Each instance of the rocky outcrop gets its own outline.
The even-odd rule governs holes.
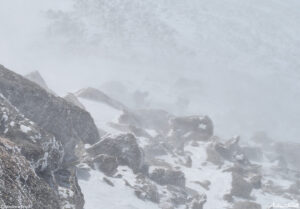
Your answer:
[[[177,147],[183,147],[184,144],[188,141],[193,140],[198,141],[208,140],[213,134],[213,124],[210,118],[206,116],[190,116],[186,117],[177,117],[170,120],[170,130],[168,134],[168,137],[175,143]]]
[[[53,134],[56,138],[59,141],[63,144],[65,151],[65,161],[72,161],[75,159],[74,152],[74,148],[79,141],[92,144],[98,141],[99,137],[98,131],[89,113],[67,102],[61,98],[53,96],[36,84],[11,71],[0,65],[0,91],[8,101],[20,111],[27,118],[33,121],[46,131]]]
[[[50,93],[54,94],[55,96],[55,93],[51,90],[49,88],[45,81],[41,75],[38,71],[35,71],[30,73],[26,75],[25,74],[25,78],[26,78],[33,82],[37,84],[44,89]]]
[[[232,184],[231,195],[233,196],[245,198],[250,198],[251,193],[253,188],[251,184],[243,178],[240,174],[233,172],[232,175]]]
[[[26,156],[26,159],[30,161],[37,172],[52,171],[57,170],[62,162],[63,154],[64,154],[62,145],[55,137],[37,126],[36,124],[23,116],[16,108],[11,105],[7,99],[0,95],[0,135],[5,137],[16,143],[21,150],[22,155]]]
[[[61,169],[55,173],[56,184],[57,184],[60,200],[60,204],[61,208],[67,208],[65,209],[71,208],[78,209],[82,209],[84,205],[84,198],[79,185],[78,184],[76,169],[73,167],[68,167],[70,168],[65,168]]]
[[[68,93],[64,98],[64,99],[74,105],[78,106],[80,108],[85,110],[85,107],[84,106],[78,99],[74,94],[70,93]]]
[[[103,172],[105,174],[109,176],[111,176],[116,173],[118,165],[118,163],[117,158],[109,155],[103,154],[99,154],[101,155],[97,155],[93,160],[93,164],[94,163],[96,168]]]
[[[0,206],[15,207],[26,207],[36,209],[44,208],[45,209],[60,209],[60,203],[58,194],[42,179],[36,174],[31,165],[29,161],[27,161],[25,157],[21,155],[20,150],[15,144],[10,141],[6,139],[0,138]]]
[[[88,153],[92,156],[96,156],[102,154],[106,154],[115,157],[120,165],[126,165],[133,169],[135,172],[139,171],[143,168],[144,162],[144,153],[137,143],[137,139],[131,134],[123,134],[113,137],[107,137],[98,142],[88,149],[87,150]]]
[[[180,171],[171,170],[167,169],[168,170],[161,168],[155,168],[150,174],[150,178],[154,181],[161,185],[172,185],[181,187],[185,187],[185,183],[186,181],[184,173]]]

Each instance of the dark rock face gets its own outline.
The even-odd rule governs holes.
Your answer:
[[[60,142],[57,141],[54,136],[46,132],[40,128],[34,123],[28,119],[24,117],[21,113],[8,102],[7,99],[0,95],[0,135],[8,138],[19,146],[23,155],[30,161],[37,172],[52,171],[58,169],[62,161],[63,155],[63,148]]]
[[[191,140],[208,140],[213,134],[213,125],[212,121],[209,117],[205,116],[189,116],[187,117],[177,117],[173,119],[170,120],[170,130],[168,136],[173,140],[179,144],[179,146],[185,142]]]
[[[94,88],[88,88],[80,90],[76,94],[76,96],[100,102],[104,103],[116,109],[120,110],[124,110],[128,109],[126,106],[116,100],[115,100],[111,98],[107,95],[99,90]]]
[[[161,185],[172,185],[181,187],[185,187],[185,178],[184,173],[180,171],[168,170],[160,168],[156,168],[151,174],[150,172],[150,178],[154,181]]]
[[[0,205],[2,206],[29,207],[35,209],[45,208],[46,209],[58,209],[60,208],[58,195],[54,191],[44,180],[38,177],[28,161],[21,154],[18,147],[13,143],[6,139],[0,138]]]
[[[249,202],[245,201],[247,202],[236,202],[234,205],[233,209],[260,209],[262,208],[261,205],[258,204],[253,202]]]
[[[138,146],[136,138],[131,134],[122,134],[115,137],[108,137],[103,139],[99,142],[95,144],[86,151],[90,154],[90,155],[95,156],[102,154],[106,154],[114,157],[117,158],[119,164],[122,165],[126,165],[133,169],[134,172],[140,171],[142,168],[144,164],[144,154],[142,149]]]
[[[244,179],[240,174],[233,172],[232,175],[232,184],[231,195],[238,197],[247,198],[249,198],[251,194],[253,188],[251,184]]]
[[[37,85],[17,74],[1,66],[0,67],[0,93],[2,93],[7,100],[28,118],[37,124],[46,131],[53,134],[59,142],[60,141],[64,146],[66,155],[65,156],[65,161],[71,161],[75,158],[73,152],[75,146],[78,141],[81,141],[92,144],[99,140],[99,136],[98,131],[89,113],[67,102],[61,98],[52,95]]]

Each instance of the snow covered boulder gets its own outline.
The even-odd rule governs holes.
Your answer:
[[[171,169],[156,168],[149,174],[151,179],[161,185],[172,185],[180,187],[185,187],[186,180],[185,177],[184,173],[180,171],[170,170]]]
[[[134,187],[135,191],[135,195],[140,199],[145,200],[149,200],[155,203],[159,203],[160,201],[160,194],[159,194],[157,186],[150,181],[143,175],[138,175],[136,179],[136,184]]]
[[[95,167],[107,175],[110,176],[116,173],[118,165],[118,163],[117,158],[109,155],[103,154],[99,154],[101,155],[96,156],[93,160]]]
[[[172,119],[169,121],[170,125],[170,129],[168,135],[168,137],[176,143],[179,147],[183,145],[186,141],[193,140],[197,141],[200,140],[208,140],[213,134],[213,124],[211,119],[207,116],[189,116],[185,117],[176,117]]]
[[[131,134],[119,134],[121,135],[113,136],[109,136],[103,139],[86,150],[92,156],[96,156],[102,154],[106,154],[115,157],[120,165],[126,165],[133,169],[134,173],[135,172],[141,171],[144,165],[144,153],[142,149],[138,146],[137,139]]]

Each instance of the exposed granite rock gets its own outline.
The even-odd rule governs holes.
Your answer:
[[[20,150],[15,144],[10,141],[6,139],[0,138],[0,205],[2,206],[29,207],[34,209],[38,209],[42,208],[47,209],[59,209],[60,207],[59,203],[60,203],[58,195],[45,181],[38,176],[32,168],[30,163],[21,155]]]
[[[99,136],[97,128],[94,123],[94,122],[89,113],[68,102],[63,99],[50,94],[45,90],[36,84],[9,70],[2,66],[0,66],[0,93],[2,93],[7,100],[29,119],[37,124],[46,131],[53,134],[56,138],[59,141],[64,145],[65,153],[65,161],[72,161],[76,159],[74,155],[74,146],[80,141],[92,144],[99,140]]]
[[[92,156],[96,156],[102,154],[106,154],[117,158],[119,164],[122,165],[126,165],[133,169],[134,173],[139,171],[143,168],[144,162],[144,153],[137,143],[137,141],[135,137],[131,134],[122,134],[112,137],[107,137],[98,142],[88,149],[87,150],[88,153]]]

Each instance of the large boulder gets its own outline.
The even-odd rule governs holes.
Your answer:
[[[44,208],[45,209],[60,209],[60,202],[58,194],[41,178],[36,174],[29,161],[27,161],[25,157],[21,155],[19,148],[15,144],[10,141],[6,139],[0,138],[0,205],[3,207],[26,207],[36,209]]]
[[[74,154],[74,148],[79,141],[92,144],[99,140],[99,136],[98,131],[90,114],[84,110],[76,106],[71,104],[63,99],[55,96],[49,93],[38,85],[9,70],[2,66],[0,66],[0,91],[8,101],[20,111],[27,118],[33,121],[46,131],[54,135],[58,141],[59,141],[64,145],[65,153],[64,161],[72,161],[76,158]]]
[[[120,165],[126,165],[133,169],[134,172],[141,171],[144,165],[144,153],[142,149],[140,148],[134,135],[130,134],[119,134],[121,135],[114,136],[110,136],[103,139],[86,150],[92,156],[96,156],[102,154],[106,154],[115,157]]]
[[[182,171],[170,170],[171,169],[155,168],[150,174],[150,178],[154,181],[161,185],[172,185],[180,187],[185,187],[186,180],[185,177],[184,173]]]
[[[253,189],[253,186],[247,181],[243,178],[243,176],[237,173],[233,172],[232,175],[232,182],[231,195],[234,196],[244,198],[250,198],[251,193]]]
[[[168,135],[168,137],[172,140],[177,143],[178,146],[182,146],[186,141],[193,140],[197,141],[198,140],[208,140],[213,134],[213,124],[211,119],[207,116],[188,116],[186,117],[176,117],[172,119],[169,121],[170,125],[170,129]]]

